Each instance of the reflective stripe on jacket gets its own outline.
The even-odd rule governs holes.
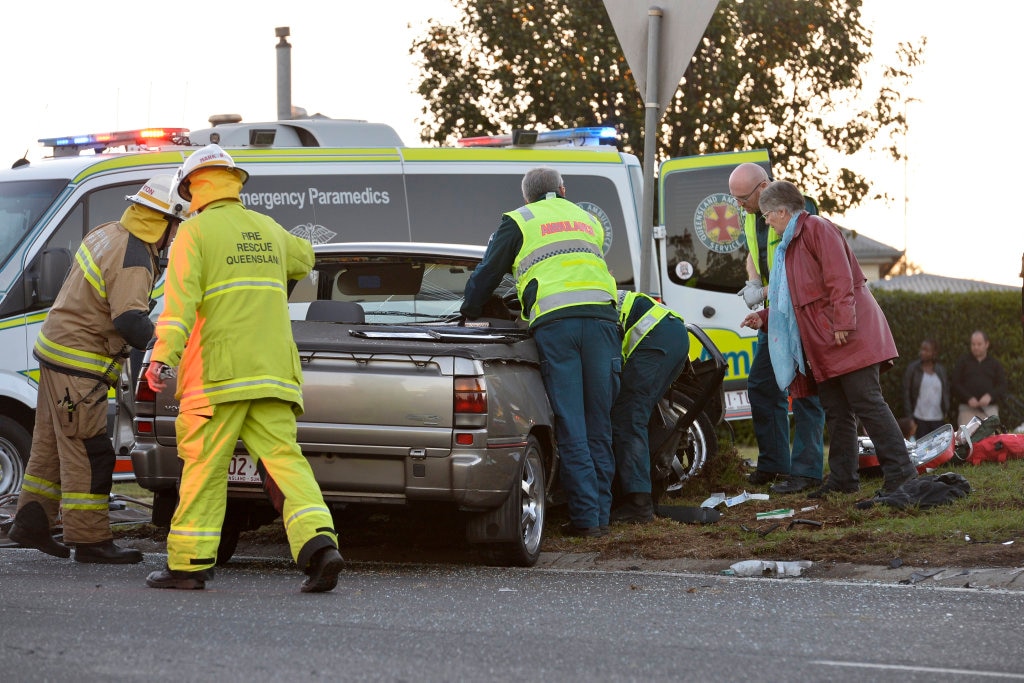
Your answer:
[[[616,284],[604,261],[602,250],[605,233],[599,222],[589,213],[562,197],[550,196],[506,214],[515,221],[523,235],[523,244],[513,263],[513,271],[520,301],[524,302],[524,293],[530,282],[536,282],[536,299],[528,311],[524,308],[523,316],[531,325],[544,315],[570,306],[609,303],[615,300]]]
[[[246,209],[238,200],[218,200],[207,205],[200,214],[183,223],[171,248],[165,288],[165,307],[157,323],[157,341],[151,358],[171,366],[179,366],[177,390],[181,411],[186,412],[229,401],[271,397],[291,402],[298,414],[302,409],[300,360],[292,336],[287,298],[287,281],[307,277],[315,260],[310,241],[290,234],[268,216]]]
[[[99,226],[87,234],[80,246],[63,285],[41,328],[32,353],[43,364],[78,375],[95,377],[113,385],[120,374],[121,358],[127,355],[127,342],[115,327],[114,320],[127,311],[149,311],[149,300],[158,266],[158,254],[155,246],[138,238],[120,222],[110,222]]]
[[[671,315],[683,320],[682,316],[645,294],[636,292],[619,290],[617,294],[617,303],[620,325],[624,331],[623,336],[622,353],[624,362],[648,334],[658,323],[666,317]],[[632,314],[634,305],[641,299],[648,301],[650,306],[634,323],[627,328],[628,322]]]

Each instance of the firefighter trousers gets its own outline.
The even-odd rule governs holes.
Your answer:
[[[70,375],[42,366],[40,370],[39,388],[31,451],[18,504],[18,510],[35,501],[41,505],[51,526],[60,512],[64,541],[70,544],[87,544],[103,542],[112,539],[109,518],[109,497],[116,457],[107,432],[107,384],[97,379]]]
[[[259,462],[274,481],[283,496],[282,515],[293,559],[305,571],[313,554],[323,547],[337,547],[337,536],[330,511],[325,504],[312,470],[296,442],[296,423],[292,404],[275,398],[220,403],[200,411],[180,414],[176,421],[178,453],[183,462],[178,504],[172,519],[167,539],[168,569],[183,571],[199,571],[215,565],[226,506],[228,470],[236,442],[241,439],[250,457]]]

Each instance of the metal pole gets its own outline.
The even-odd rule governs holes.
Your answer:
[[[291,91],[291,69],[290,56],[291,46],[287,41],[290,31],[289,27],[277,27],[274,34],[280,39],[276,46],[277,56],[277,114],[278,120],[290,120],[292,116]]]
[[[643,200],[642,221],[640,233],[640,276],[635,288],[639,291],[649,291],[651,287],[651,252],[653,247],[654,197],[654,175],[657,153],[659,111],[658,100],[658,65],[660,25],[663,13],[660,7],[649,7],[647,70],[647,79],[645,96],[644,153],[643,167]]]

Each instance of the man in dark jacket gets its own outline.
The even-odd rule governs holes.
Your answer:
[[[606,535],[610,519],[615,462],[612,450],[611,407],[618,390],[622,360],[615,302],[616,284],[603,258],[607,242],[600,221],[565,198],[565,187],[558,170],[542,167],[529,170],[521,181],[525,205],[506,214],[490,240],[482,262],[467,283],[461,314],[470,319],[480,317],[483,307],[506,273],[513,272],[524,319],[528,321],[540,356],[545,387],[555,415],[556,438],[571,522],[562,530],[569,535],[593,537]]]

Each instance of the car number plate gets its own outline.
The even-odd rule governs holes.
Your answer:
[[[261,484],[261,479],[256,464],[250,456],[246,455],[234,455],[229,465],[228,476],[228,482],[245,483],[252,483]]]

